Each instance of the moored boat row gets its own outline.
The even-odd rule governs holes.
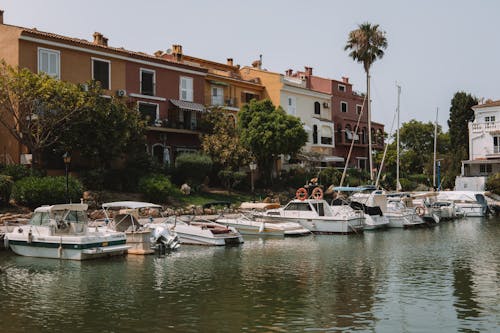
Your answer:
[[[252,210],[237,216],[221,216],[212,221],[193,216],[162,216],[163,207],[152,203],[129,201],[103,203],[103,218],[88,221],[86,204],[67,204],[38,207],[27,225],[7,226],[5,232],[5,244],[18,254],[25,256],[81,260],[126,254],[144,254],[176,250],[180,244],[213,245],[218,246],[244,243],[242,235],[252,235],[280,237],[314,234],[357,234],[367,230],[374,230],[386,228],[405,228],[424,225],[435,225],[444,220],[449,220],[466,215],[486,214],[489,210],[485,198],[476,193],[472,194],[477,203],[451,200],[450,192],[445,200],[434,194],[389,194],[371,187],[353,188],[335,188],[336,199],[329,203],[324,199],[322,189],[316,188],[311,194],[302,188],[297,191],[296,197],[282,207],[275,206],[260,212]],[[468,211],[463,207],[481,207],[481,211],[472,208]],[[339,195],[350,191],[348,196]]]

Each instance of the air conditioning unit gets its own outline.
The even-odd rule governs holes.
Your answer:
[[[323,105],[324,108],[329,108],[329,103],[328,102],[324,102]]]
[[[116,91],[116,93],[118,97],[122,97],[126,96],[126,90],[120,89]]]
[[[159,127],[161,127],[163,125],[163,121],[160,119],[156,119],[154,123],[154,126]]]

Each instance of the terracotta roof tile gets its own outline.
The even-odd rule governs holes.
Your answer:
[[[110,51],[124,55],[143,58],[160,63],[166,63],[183,67],[188,67],[197,70],[201,72],[207,72],[207,70],[199,67],[183,64],[177,62],[172,60],[160,58],[143,52],[131,51],[126,49],[122,47],[114,47],[96,44],[90,41],[84,39],[74,38],[69,37],[53,33],[46,32],[40,31],[34,28],[33,29],[27,28],[21,28],[22,30],[21,35],[32,35],[54,39],[79,45],[83,47],[90,47]]]
[[[474,108],[482,108],[491,107],[500,106],[500,100],[496,100],[498,101],[488,101],[483,104],[479,104],[474,106]]]

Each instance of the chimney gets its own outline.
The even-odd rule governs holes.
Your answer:
[[[229,66],[233,66],[233,58],[227,58],[227,65]]]
[[[157,57],[161,57],[163,55],[163,51],[161,50],[157,50],[159,51],[154,52],[154,56]]]
[[[99,33],[100,32],[95,32],[93,35],[94,40],[93,41],[94,44],[104,46],[108,46],[108,38],[104,37],[103,34]]]
[[[306,77],[307,76],[312,76],[313,72],[313,68],[311,67],[307,67],[306,65],[305,70]]]
[[[2,10],[0,10],[0,24],[4,24],[4,19],[3,14],[4,16],[4,11]]]
[[[177,61],[181,61],[182,59],[183,54],[182,49],[182,45],[177,44],[173,44],[175,45],[172,45],[172,53],[174,57]]]
[[[344,83],[348,84],[349,82],[349,78],[347,77],[342,77],[342,79],[343,83]]]
[[[293,72],[293,70],[291,69],[289,69],[285,71],[286,76],[291,77]]]

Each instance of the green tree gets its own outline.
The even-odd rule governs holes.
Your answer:
[[[35,74],[25,68],[14,68],[1,61],[0,66],[0,122],[19,143],[27,147],[32,155],[32,162],[35,169],[40,167],[42,150],[55,144],[61,137],[61,127],[72,117],[83,109],[86,104],[83,93],[76,85],[53,78],[45,74]]]
[[[85,98],[86,106],[66,123],[65,129],[57,146],[56,150],[62,150],[79,151],[83,160],[91,161],[90,167],[97,169],[110,169],[110,163],[118,158],[132,155],[139,150],[144,150],[145,123],[137,110],[129,108],[120,97],[103,97],[104,93],[98,83],[89,82],[87,91],[83,93]]]
[[[477,105],[478,101],[476,97],[464,92],[456,92],[451,101],[450,114],[448,122],[451,146],[454,147],[455,153],[459,161],[467,159],[469,146],[468,145],[468,122],[474,121],[474,111],[472,110],[472,106]]]
[[[243,165],[247,165],[251,160],[250,152],[241,144],[235,123],[234,117],[219,108],[215,108],[204,114],[201,124],[203,134],[201,137],[201,148],[204,153],[211,157],[217,170],[236,171]]]
[[[367,94],[367,105],[368,127],[371,128],[370,91],[370,69],[372,65],[377,59],[381,59],[384,55],[384,51],[387,47],[387,40],[385,32],[380,30],[378,24],[373,25],[370,23],[366,22],[359,25],[357,29],[350,32],[349,34],[347,43],[344,48],[345,51],[350,51],[349,56],[355,61],[362,63],[366,74]],[[369,146],[368,157],[369,155],[370,178],[373,182],[373,166],[371,150],[371,141],[372,143],[371,130],[368,131]]]
[[[412,175],[425,175],[432,184],[434,140],[434,128],[435,124],[431,122],[425,123],[416,120],[412,120],[401,125],[400,134],[400,143],[401,147],[400,154],[400,178],[408,178]],[[397,157],[396,134],[394,134],[392,142],[388,144],[383,170],[384,186],[395,189]],[[446,133],[442,133],[442,128],[438,125],[437,131],[438,135],[437,140],[437,159],[443,160],[441,164],[443,171],[448,169],[450,159],[449,154],[449,135]],[[379,152],[376,157],[378,163],[380,163],[383,153]]]
[[[253,100],[249,103],[244,105],[238,114],[239,118],[238,125],[241,141],[252,153],[255,158],[264,179],[269,182],[272,181],[272,173],[277,160],[280,154],[291,155],[295,155],[304,146],[307,141],[307,135],[299,118],[286,114],[284,110],[280,107],[276,108],[270,100],[259,101]]]

